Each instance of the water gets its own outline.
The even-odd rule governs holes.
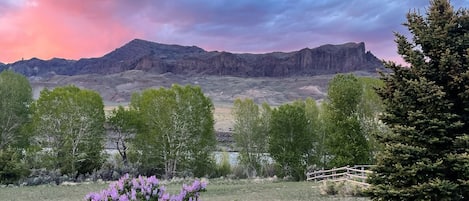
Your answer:
[[[240,152],[225,152],[228,153],[229,158],[229,162],[231,166],[235,166],[239,164],[239,159],[238,161],[239,153]],[[222,159],[222,157],[224,152],[219,151],[215,151],[214,153],[213,151],[213,156],[217,164],[220,164]],[[268,153],[263,153],[262,156],[264,158],[261,158],[269,163],[273,163],[273,160]],[[117,150],[113,149],[106,149],[106,153],[112,156],[118,154],[119,154]]]
[[[235,166],[239,164],[239,159],[238,161],[239,153],[240,152],[225,152],[228,153],[230,165],[233,166]],[[216,163],[220,164],[222,159],[223,154],[224,152],[217,151],[212,153],[215,159]],[[262,160],[266,161],[268,163],[273,163],[273,159],[270,157],[269,153],[262,153]]]

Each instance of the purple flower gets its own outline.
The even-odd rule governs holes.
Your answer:
[[[201,189],[206,189],[207,183],[208,182],[201,182]]]
[[[116,182],[116,185],[119,191],[123,191],[124,189],[124,181],[119,180],[120,181]]]
[[[192,185],[191,187],[191,191],[198,191],[202,189],[205,189],[206,185],[206,183],[204,182],[200,182],[199,180],[195,180]]]
[[[159,182],[157,178],[155,177],[157,176],[152,176],[147,179],[147,180],[150,184],[157,185],[158,185]]]
[[[165,193],[166,189],[166,187],[165,186],[161,186],[159,190],[160,196],[160,197]]]
[[[119,201],[129,201],[128,197],[126,197],[128,196],[124,194],[119,197]]]
[[[162,195],[161,198],[163,200],[169,200],[170,198],[169,194],[167,193],[166,193]]]
[[[136,179],[132,179],[131,183],[132,181],[132,187],[135,188],[140,188],[140,185]]]
[[[137,200],[136,195],[137,193],[135,189],[133,187],[131,190],[131,200]]]
[[[86,195],[85,198],[87,200],[95,201],[99,201],[102,200],[101,197],[102,196],[98,193],[90,193]]]
[[[179,194],[175,195],[171,195],[165,192],[167,188],[158,185],[159,183],[158,179],[154,176],[148,177],[140,176],[137,178],[130,178],[128,174],[126,174],[116,182],[110,184],[108,188],[98,193],[90,193],[85,196],[85,199],[89,201],[99,201],[116,200],[127,201],[141,199],[151,200],[152,198],[156,198],[159,200],[174,201],[178,201],[189,200],[194,201],[198,200],[201,191],[205,190],[207,183],[196,180],[190,185],[183,184],[182,188]]]

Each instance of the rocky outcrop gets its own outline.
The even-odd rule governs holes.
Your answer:
[[[7,69],[12,69],[27,76],[45,76],[53,74],[67,75],[90,74],[109,74],[132,70],[141,70],[159,74],[170,72],[175,74],[192,75],[209,75],[249,77],[276,77],[326,74],[359,71],[368,71],[375,72],[377,68],[382,68],[382,62],[369,52],[365,52],[365,43],[350,43],[339,45],[326,45],[311,49],[307,48],[298,51],[285,53],[278,52],[263,54],[237,54],[217,51],[209,52],[194,46],[167,45],[135,39],[125,45],[99,58],[81,59],[77,61],[61,59],[43,60],[34,58],[29,60],[19,61],[2,67],[0,63],[0,70]]]

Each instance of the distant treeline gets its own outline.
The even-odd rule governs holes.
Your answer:
[[[213,102],[204,95],[200,87],[174,85],[170,88],[148,89],[132,95],[129,107],[119,106],[105,116],[103,100],[97,92],[72,86],[58,87],[52,90],[44,89],[37,100],[33,101],[31,86],[26,78],[11,71],[5,71],[0,74],[0,183],[16,183],[46,174],[52,174],[59,179],[65,177],[71,180],[78,180],[84,176],[105,179],[117,178],[124,173],[151,175],[157,175],[164,178],[183,177],[219,176],[228,174],[226,164],[216,164],[212,152],[218,148],[214,129]],[[233,135],[236,149],[240,151],[240,166],[245,177],[266,176],[266,167],[273,166],[274,175],[283,176],[290,176],[297,180],[303,180],[307,168],[315,168],[372,163],[374,154],[379,148],[374,141],[374,134],[378,132],[386,132],[386,128],[377,118],[382,110],[382,105],[373,88],[382,85],[380,80],[339,74],[330,81],[328,92],[328,99],[318,105],[316,101],[310,98],[279,106],[273,109],[267,104],[257,105],[251,99],[235,100],[232,112],[234,119]],[[111,141],[117,149],[118,155],[114,157],[108,157],[104,151],[105,141]],[[266,152],[274,159],[274,164],[264,158]],[[112,130],[112,137],[106,135],[105,129]]]

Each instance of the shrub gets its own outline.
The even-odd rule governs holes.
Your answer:
[[[322,195],[335,195],[338,193],[338,189],[337,191],[335,182],[330,182],[324,181],[319,187],[321,196]]]
[[[32,169],[30,175],[22,182],[26,185],[29,186],[45,184],[59,184],[66,181],[71,181],[73,180],[66,175],[62,175],[60,171],[61,170],[47,170],[46,168],[42,168],[40,169]]]
[[[319,186],[320,190],[320,194],[325,195],[331,195],[352,196],[365,196],[365,193],[366,187],[365,187],[361,185],[349,182],[342,181],[340,182],[329,181],[325,181]]]
[[[266,178],[275,176],[276,174],[275,164],[271,163],[263,163],[261,166],[261,170],[260,175],[261,177],[265,177]]]
[[[93,181],[96,181],[97,179],[101,179],[105,181],[115,181],[119,179],[121,177],[128,173],[128,174],[136,176],[136,175],[143,174],[138,172],[138,168],[136,164],[129,162],[126,164],[124,164],[120,155],[119,154],[115,154],[108,157],[108,159],[103,164],[100,169],[94,172],[91,177]]]
[[[178,201],[199,200],[200,192],[205,192],[207,183],[196,180],[190,185],[183,184],[181,192],[177,195],[169,195],[164,186],[160,186],[159,180],[154,176],[148,177],[140,176],[137,178],[132,178],[127,174],[126,174],[116,182],[110,183],[109,188],[97,193],[95,192],[90,193],[85,196],[85,200],[90,201],[126,200],[147,200],[154,201],[158,200],[169,201]]]
[[[362,185],[361,185],[348,182],[341,186],[341,188],[337,189],[339,190],[338,194],[344,196],[348,196],[361,197],[366,196],[365,191],[366,189],[367,188]]]
[[[231,178],[236,179],[244,179],[248,178],[247,171],[246,171],[244,166],[240,165],[237,165],[232,168],[232,174],[230,176]]]
[[[226,177],[227,175],[231,173],[232,169],[230,163],[229,154],[225,151],[224,150],[221,156],[221,160],[219,164],[217,164],[216,172],[216,176],[218,177],[222,176]]]
[[[16,183],[22,178],[28,175],[29,171],[26,166],[21,159],[22,159],[22,157],[21,152],[20,154],[18,150],[16,150],[9,148],[5,148],[7,149],[0,150],[0,183],[3,184],[11,184]]]

